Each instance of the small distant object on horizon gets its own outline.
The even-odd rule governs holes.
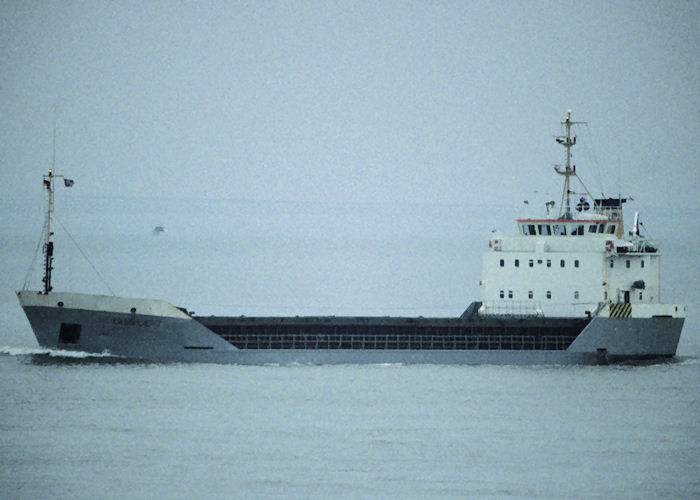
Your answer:
[[[159,235],[165,232],[164,228],[161,226],[156,226],[153,230],[153,235]]]

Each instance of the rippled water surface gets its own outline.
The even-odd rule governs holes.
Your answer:
[[[700,495],[700,395],[700,359],[691,357],[656,365],[591,367],[413,366],[244,366],[127,364],[100,357],[69,357],[53,352],[5,348],[0,358],[0,491],[5,498],[130,498],[333,497],[356,498],[393,497],[550,498],[687,498]]]

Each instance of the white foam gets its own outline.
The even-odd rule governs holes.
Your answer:
[[[35,347],[20,347],[2,346],[0,349],[0,355],[18,356],[35,355],[48,355],[54,357],[86,358],[93,357],[109,357],[113,356],[109,352],[105,351],[101,353],[90,353],[79,351],[73,351]]]

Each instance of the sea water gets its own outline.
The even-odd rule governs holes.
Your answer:
[[[3,498],[561,498],[690,498],[700,496],[700,398],[698,394],[700,360],[693,357],[646,365],[539,367],[395,365],[357,366],[236,366],[168,364],[125,364],[97,356],[73,357],[63,353],[5,349],[0,358],[0,486]]]
[[[688,316],[676,358],[669,362],[600,366],[436,366],[432,365],[262,366],[126,363],[107,357],[38,349],[12,290],[20,287],[39,233],[28,235],[22,212],[0,199],[2,261],[0,346],[0,498],[700,498],[700,296],[697,276],[698,236],[664,217],[646,223],[662,244],[664,299],[688,303]],[[58,214],[78,213],[77,219],[63,218],[82,251],[57,233],[54,283],[58,289],[98,293],[103,279],[120,295],[162,298],[205,314],[343,314],[457,316],[478,294],[480,259],[491,226],[507,224],[491,220],[493,207],[336,205],[184,204],[161,213],[152,199],[139,202],[139,217],[111,212],[111,229],[102,229],[88,199],[67,208],[57,202]],[[164,225],[166,234],[152,235],[155,225]],[[85,265],[82,253],[91,258],[91,266]]]

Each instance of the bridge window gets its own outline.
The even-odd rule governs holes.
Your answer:
[[[529,226],[528,224],[528,230],[530,235],[536,235],[535,225],[534,224],[530,224]]]
[[[591,233],[596,233],[597,227],[597,225],[595,224],[591,224],[590,226],[589,224],[588,232]]]
[[[616,225],[614,224],[610,224],[607,229],[607,233],[610,234],[611,234],[615,233]]]
[[[604,233],[605,225],[606,224],[602,223],[598,225],[598,233],[600,234]]]

